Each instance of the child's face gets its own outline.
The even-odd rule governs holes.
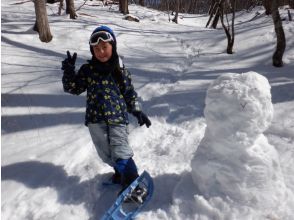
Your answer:
[[[112,54],[112,45],[108,42],[106,42],[100,41],[97,45],[93,46],[94,56],[95,54],[96,59],[97,59],[101,62],[106,62],[111,58]]]

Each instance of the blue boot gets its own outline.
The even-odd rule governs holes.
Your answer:
[[[138,173],[137,167],[133,159],[131,158],[127,159],[118,159],[114,167],[119,173],[121,177],[121,184],[123,188],[123,190],[126,188],[139,176]]]

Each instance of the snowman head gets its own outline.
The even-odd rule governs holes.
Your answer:
[[[263,76],[254,72],[249,72],[241,74],[230,73],[222,75],[215,80],[210,86],[208,90],[205,102],[206,106],[204,112],[207,123],[207,129],[216,137],[224,138],[232,136],[243,136],[252,139],[265,131],[269,126],[272,120],[273,114],[273,106],[271,100],[270,86],[268,80]]]

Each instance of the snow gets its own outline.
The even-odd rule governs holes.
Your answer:
[[[66,50],[78,53],[77,67],[90,58],[88,39],[94,28],[102,24],[112,26],[117,36],[119,53],[132,74],[135,87],[141,99],[143,109],[150,117],[152,124],[151,128],[138,127],[135,119],[131,118],[129,141],[135,153],[134,158],[140,171],[146,170],[154,177],[155,189],[153,200],[136,219],[193,219],[198,220],[221,219],[293,219],[294,168],[294,36],[294,23],[285,19],[283,24],[287,41],[287,47],[283,58],[285,66],[281,68],[272,67],[271,58],[277,43],[271,17],[265,16],[263,8],[255,8],[252,12],[240,11],[236,17],[236,37],[233,56],[225,53],[227,40],[221,26],[216,30],[204,28],[208,19],[208,15],[180,15],[179,24],[170,23],[166,13],[130,4],[129,13],[140,19],[140,23],[123,20],[124,16],[117,12],[117,6],[103,7],[99,1],[88,1],[78,12],[78,20],[70,20],[66,14],[57,15],[58,4],[48,5],[47,10],[53,40],[49,43],[41,43],[36,33],[32,29],[35,19],[33,3],[13,0],[3,0],[1,6],[2,31],[1,38],[1,91],[2,136],[1,141],[1,218],[10,220],[69,219],[99,219],[117,196],[115,189],[104,189],[100,183],[111,174],[112,170],[98,158],[87,128],[84,126],[85,96],[72,96],[64,93],[61,82],[61,62],[66,56]],[[85,1],[78,0],[74,2],[78,9]],[[287,18],[287,10],[281,10],[282,18]]]

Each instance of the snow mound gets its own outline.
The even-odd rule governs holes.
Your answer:
[[[273,116],[273,108],[271,100],[270,86],[268,80],[259,74],[254,72],[249,72],[242,74],[237,74],[231,73],[225,74],[216,79],[210,86],[207,92],[206,101],[206,106],[204,112],[207,125],[204,137],[201,142],[191,163],[193,182],[199,191],[199,195],[194,195],[195,206],[197,206],[199,211],[206,207],[210,209],[220,209],[220,207],[226,207],[226,212],[231,209],[233,215],[228,219],[240,218],[244,217],[244,213],[254,213],[253,219],[274,218],[284,213],[284,207],[287,196],[286,188],[280,166],[279,156],[275,148],[269,144],[267,138],[262,134],[270,126]]]

